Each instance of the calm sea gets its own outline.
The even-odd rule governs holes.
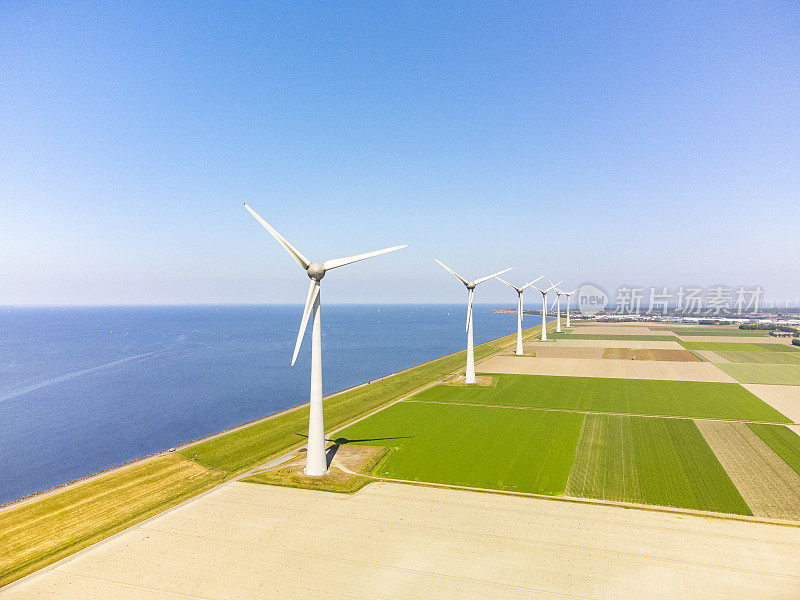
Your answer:
[[[295,368],[289,365],[303,307],[294,305],[49,308],[0,308],[0,502],[8,501],[307,401],[310,363],[310,330]],[[323,351],[324,393],[328,394],[464,348],[464,305],[323,305]],[[517,321],[514,314],[495,314],[487,304],[475,306],[475,334],[476,344],[514,332]],[[526,327],[538,323],[538,317],[527,316]]]

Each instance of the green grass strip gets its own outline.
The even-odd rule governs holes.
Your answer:
[[[651,325],[650,329],[662,331],[672,331],[675,335],[684,336],[745,337],[769,337],[769,331],[763,330],[718,329],[711,328],[707,329],[703,328],[684,328],[652,327]]]
[[[757,424],[749,424],[749,427],[777,454],[796,472],[800,475],[800,436],[789,428],[781,425]]]
[[[789,345],[777,343],[726,342],[696,342],[677,340],[686,350],[707,350],[717,352],[731,351],[744,352],[800,352],[800,348]]]
[[[745,364],[723,363],[714,363],[717,367],[741,383],[769,384],[780,385],[800,385],[800,365],[776,364]]]
[[[415,400],[472,404],[513,406],[648,415],[656,415],[762,421],[783,423],[790,422],[788,418],[738,384],[732,383],[691,382],[678,381],[498,374],[494,374],[496,385],[489,387],[462,387],[439,385],[427,389],[414,396]]]
[[[740,351],[720,351],[716,353],[721,357],[733,363],[752,364],[789,364],[800,365],[800,353],[790,352],[762,352]]]

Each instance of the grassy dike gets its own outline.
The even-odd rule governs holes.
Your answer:
[[[83,482],[4,509],[0,513],[0,587],[7,584],[244,473],[278,455],[302,444],[307,426],[308,407],[304,405],[274,417],[187,447],[177,452],[141,461]],[[328,431],[336,429],[366,414],[463,368],[466,358],[466,351],[459,351],[367,384],[325,398],[325,424]],[[514,343],[516,333],[474,347],[476,361],[489,357]],[[523,331],[526,339],[538,333],[540,326]]]

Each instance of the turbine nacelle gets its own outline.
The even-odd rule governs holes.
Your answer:
[[[309,278],[318,282],[325,276],[326,270],[323,264],[316,262],[312,262],[306,270]]]

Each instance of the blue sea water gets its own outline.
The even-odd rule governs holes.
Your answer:
[[[293,305],[217,306],[0,308],[0,502],[8,501],[307,401],[310,363],[310,331],[294,368],[289,365],[303,307]],[[328,394],[464,348],[464,305],[323,305],[323,391]],[[492,313],[489,305],[475,305],[475,339],[477,344],[514,332],[516,315]],[[538,323],[538,317],[527,316],[526,327]]]

